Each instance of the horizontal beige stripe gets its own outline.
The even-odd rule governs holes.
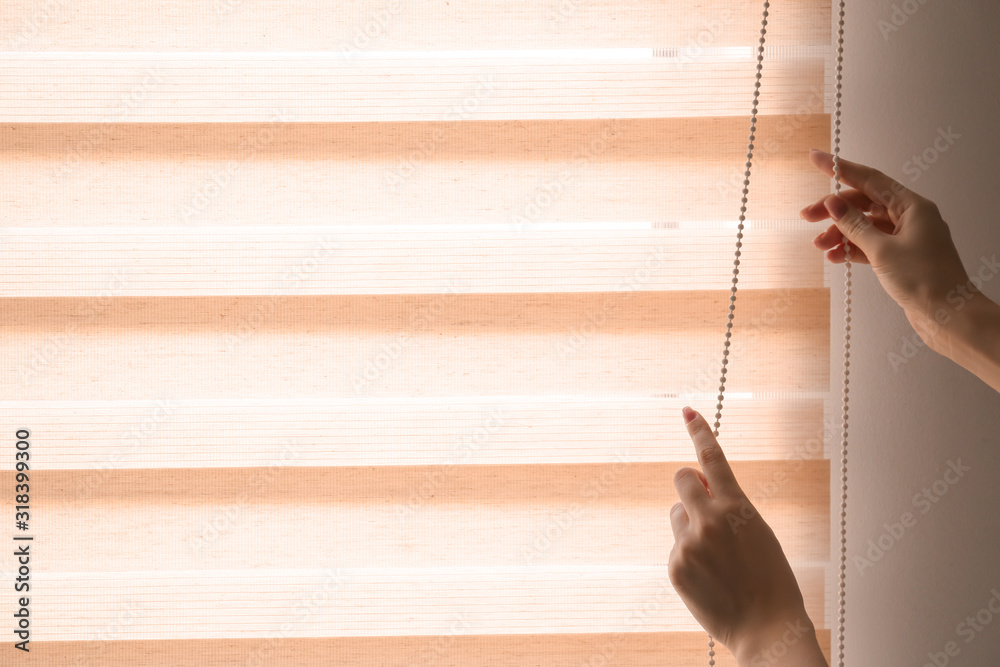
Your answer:
[[[123,639],[152,640],[195,638],[338,637],[389,636],[437,636],[455,633],[482,635],[699,631],[699,626],[671,586],[666,567],[605,567],[581,568],[527,568],[503,570],[483,568],[432,570],[417,568],[386,572],[375,569],[356,570],[333,567],[315,571],[278,570],[172,571],[48,574],[32,576],[33,636],[39,641],[91,639],[114,625]],[[796,572],[810,616],[823,618],[823,569],[811,568]]]
[[[723,56],[701,59],[607,55],[545,58],[408,58],[396,57],[352,59],[326,56],[255,53],[240,57],[191,54],[169,59],[152,55],[117,53],[95,57],[84,55],[31,54],[28,58],[9,53],[0,63],[0,120],[7,122],[317,122],[433,121],[645,118],[749,115],[756,63],[749,46],[744,56]],[[792,114],[809,103],[824,86],[824,57],[805,54],[799,58],[770,57],[761,92],[761,114]]]
[[[9,299],[0,328],[0,350],[10,369],[0,400],[247,399],[323,398],[372,396],[623,395],[653,397],[692,392],[709,393],[717,388],[729,292],[629,292],[544,295],[214,298],[69,298]],[[771,291],[743,290],[739,301],[728,385],[729,392],[829,391],[829,294],[827,288]]]
[[[252,230],[241,228],[69,228],[45,230],[26,228],[0,230],[5,259],[0,270],[0,296],[98,296],[110,289],[117,296],[190,296],[566,292],[605,292],[619,290],[723,290],[730,286],[736,230],[723,228],[649,229],[590,228],[565,225],[555,231],[520,229],[512,225],[486,229],[451,225],[432,227],[270,227]],[[823,287],[823,258],[809,242],[816,232],[812,225],[790,223],[776,229],[753,229],[748,232],[741,259],[748,268],[741,281],[746,288]]]
[[[0,21],[1,49],[170,50],[329,50],[353,52],[380,49],[574,48],[589,47],[680,46],[694,50],[699,46],[755,45],[760,27],[761,3],[719,0],[685,3],[645,0],[625,4],[609,0],[562,2],[555,0],[478,0],[474,4],[441,0],[371,0],[318,4],[304,0],[210,0],[164,0],[153,6],[88,0],[76,11],[61,3],[40,4],[32,0],[7,0]],[[830,40],[830,8],[828,0],[786,0],[770,9],[767,40],[771,44],[827,44]]]
[[[45,451],[35,465],[35,470],[86,469],[407,465],[642,462],[690,460],[693,446],[679,419],[681,406],[690,403],[711,410],[712,397],[645,398],[539,397],[499,397],[447,397],[421,400],[401,398],[348,400],[236,401],[107,401],[94,404],[72,401],[8,402],[0,404],[0,433],[30,428],[30,439]],[[747,399],[728,397],[724,409],[725,438],[730,460],[812,459],[823,458],[824,422],[822,400],[785,398]],[[15,461],[9,457],[0,467],[13,470]]]
[[[674,472],[685,463],[640,463],[391,467],[147,470],[35,471],[32,475],[32,534],[41,558],[32,572],[117,571],[147,570],[219,570],[263,568],[312,569],[330,567],[522,567],[627,565],[650,566],[665,564],[674,541],[667,512],[678,499],[673,483]],[[798,564],[826,563],[829,558],[830,508],[830,462],[826,460],[791,461],[736,461],[731,464],[740,484],[781,541],[785,553]],[[5,571],[17,569],[12,549],[0,556]],[[45,458],[44,443],[35,443],[36,459]],[[14,474],[4,471],[2,478],[12,488]],[[3,501],[11,512],[12,495]]]
[[[750,120],[745,117],[643,120],[342,124],[26,124],[0,125],[0,165],[5,165],[7,195],[0,220],[7,227],[214,225],[407,224],[508,224],[528,232],[546,223],[595,223],[735,220],[739,214]],[[760,117],[748,215],[755,220],[798,220],[799,209],[829,193],[831,182],[808,163],[808,149],[829,147],[830,121],[816,96],[810,114]]]
[[[707,661],[706,635],[702,632],[645,633],[549,635],[474,635],[452,634],[436,637],[268,639],[145,641],[138,640],[33,642],[30,653],[23,657],[25,665],[73,664],[82,667],[253,667],[272,664],[288,667],[315,667],[333,662],[344,667],[370,667],[375,659],[383,667],[467,667],[486,664],[510,667],[538,664],[553,667],[662,667],[666,665],[696,665]],[[717,644],[716,663],[719,667],[737,667],[729,651]],[[820,629],[816,634],[829,662],[831,631]]]

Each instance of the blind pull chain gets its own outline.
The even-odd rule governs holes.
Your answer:
[[[713,433],[718,438],[721,422],[727,373],[738,287],[739,269],[743,235],[745,224],[757,121],[767,24],[769,9],[769,0],[764,0],[758,49],[750,128],[738,228],[736,239],[729,304],[724,347],[722,356],[719,391]],[[708,634],[708,666],[715,667],[715,645],[713,637]]]
[[[848,486],[847,467],[851,324],[852,271],[849,240],[844,236],[843,243],[845,251],[845,311],[841,462],[840,559],[838,582],[838,642],[837,665],[844,666],[844,636],[846,601],[846,564],[847,544],[846,523]],[[720,429],[738,285],[739,269],[749,190],[766,35],[769,1],[765,0],[763,7],[752,109],[751,122],[739,220],[734,256],[731,292],[721,369],[719,391],[713,433],[718,438]],[[844,38],[845,0],[840,0],[839,5],[833,147],[835,193],[839,195],[841,190],[840,173],[840,140]],[[715,667],[715,640],[708,635],[708,666]]]
[[[848,489],[848,430],[851,330],[852,300],[852,268],[850,252],[851,248],[847,238],[843,237],[843,246],[845,250],[845,307],[842,420],[841,457],[840,555],[838,583],[838,619],[837,664],[842,667],[844,663],[846,596],[847,533],[846,525]],[[834,117],[833,150],[834,188],[837,195],[841,192],[840,170],[840,145],[842,82],[844,43],[845,5],[846,0],[840,0],[839,5]]]

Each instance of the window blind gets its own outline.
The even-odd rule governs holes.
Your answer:
[[[146,6],[102,0],[9,1],[0,23],[0,147],[4,162],[0,279],[2,305],[4,517],[14,517],[17,438],[30,442],[30,523],[6,535],[31,536],[30,654],[3,647],[20,665],[627,665],[700,664],[706,639],[666,577],[674,470],[696,462],[679,414],[682,404],[711,412],[716,394],[744,166],[760,12],[757,2],[410,0],[338,3],[260,0],[167,0]],[[793,565],[825,651],[829,651],[830,445],[838,437],[830,395],[830,280],[797,210],[829,191],[829,180],[808,166],[807,150],[830,146],[830,2],[797,0],[772,8],[722,438],[739,481],[774,529]],[[9,582],[19,570],[13,548],[0,559]],[[5,585],[7,619],[19,604]]]

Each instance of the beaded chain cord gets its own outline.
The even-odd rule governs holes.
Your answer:
[[[840,560],[838,584],[838,616],[837,663],[840,667],[844,666],[844,641],[846,596],[847,533],[846,529],[848,482],[848,431],[852,296],[852,267],[850,254],[851,248],[847,238],[843,237],[842,244],[845,251],[845,313],[841,456],[840,554]],[[835,193],[839,195],[841,190],[840,169],[840,145],[842,78],[844,44],[845,0],[840,0],[839,8],[836,70],[833,146],[833,163],[835,186]]]
[[[765,0],[761,24],[747,157],[734,258],[730,300],[721,366],[720,383],[713,433],[717,438],[720,429],[738,286],[740,260],[745,224],[754,147],[769,6],[769,1]],[[838,607],[838,666],[843,667],[846,576],[847,457],[851,322],[852,271],[849,242],[844,236],[843,243],[845,254],[845,326],[841,458],[840,555]],[[839,148],[840,142],[842,79],[844,35],[845,0],[840,0],[838,25],[833,146],[835,194],[841,192]],[[708,665],[715,666],[715,640],[708,635]]]
[[[738,286],[739,270],[742,242],[745,224],[756,131],[757,116],[759,105],[767,22],[770,4],[768,0],[764,0],[761,27],[757,55],[756,73],[752,107],[751,121],[738,227],[733,266],[732,279],[724,347],[721,364],[720,384],[713,433],[718,438],[721,421],[735,310]],[[715,641],[709,634],[708,639],[708,663],[710,667],[715,665]]]

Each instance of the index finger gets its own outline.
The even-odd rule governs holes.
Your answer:
[[[886,207],[895,222],[916,200],[917,195],[900,183],[882,172],[871,167],[839,158],[841,182],[862,192],[873,201]],[[814,149],[810,153],[811,162],[829,176],[834,177],[834,164],[833,155]]]
[[[722,449],[704,417],[689,407],[685,407],[683,411],[688,431],[696,450],[698,460],[701,465],[713,496],[726,495],[742,495],[742,491]]]

